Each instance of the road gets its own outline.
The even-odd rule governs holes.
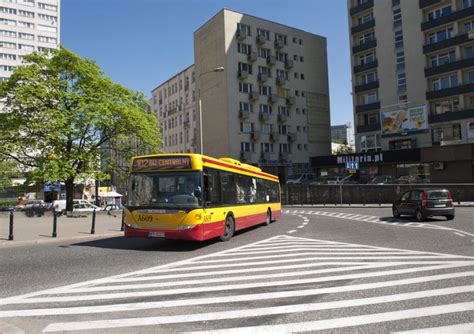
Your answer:
[[[1,249],[0,294],[0,332],[11,333],[65,332],[81,330],[90,333],[155,333],[192,332],[219,333],[292,332],[371,333],[425,331],[430,334],[435,328],[442,332],[472,332],[474,325],[474,208],[457,208],[455,221],[432,219],[420,224],[409,218],[391,219],[390,209],[322,208],[285,208],[282,218],[269,226],[261,226],[240,232],[228,242],[212,241],[201,243],[155,240],[126,239],[119,237],[77,242],[60,242]]]

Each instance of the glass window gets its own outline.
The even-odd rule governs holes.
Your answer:
[[[212,205],[218,205],[222,203],[221,196],[221,188],[219,171],[211,169],[204,169],[204,200]]]

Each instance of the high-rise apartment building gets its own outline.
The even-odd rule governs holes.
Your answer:
[[[309,170],[309,156],[330,154],[330,131],[327,51],[325,38],[294,28],[230,10],[224,9],[215,15],[194,33],[194,44],[196,79],[196,91],[201,101],[203,122],[203,152],[215,156],[229,156],[259,166],[265,170],[278,175],[283,179],[290,174]],[[225,69],[222,73],[213,71],[221,66]]]
[[[0,0],[0,81],[9,77],[16,66],[22,62],[24,55],[36,51],[41,51],[58,48],[60,40],[60,0]]]
[[[157,116],[161,126],[161,130],[163,138],[163,149],[165,152],[188,153],[196,153],[199,140],[197,130],[198,117],[196,104],[195,79],[194,65],[191,65],[159,86],[152,90],[152,95],[151,108]]]
[[[355,128],[356,134],[356,149],[360,152],[428,147],[442,145],[474,143],[474,30],[474,0],[348,0]]]

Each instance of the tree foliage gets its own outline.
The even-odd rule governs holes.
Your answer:
[[[68,202],[68,210],[72,209],[72,186],[75,179],[103,179],[107,177],[100,168],[116,169],[116,161],[111,159],[103,160],[110,166],[101,166],[101,151],[113,149],[125,160],[138,151],[156,151],[161,141],[161,137],[155,116],[147,112],[148,102],[142,94],[128,89],[108,79],[94,62],[80,57],[65,48],[61,48],[50,53],[35,53],[25,56],[23,65],[17,67],[9,78],[0,83],[0,98],[4,104],[0,117],[0,156],[13,160],[27,169],[32,179],[42,181],[65,181]]]

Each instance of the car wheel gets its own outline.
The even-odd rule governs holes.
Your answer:
[[[400,214],[398,208],[395,206],[394,205],[392,209],[393,217],[396,218],[400,218]]]
[[[224,228],[224,233],[219,237],[221,241],[227,241],[231,239],[234,233],[235,227],[235,225],[233,217],[230,215],[229,214],[226,218]]]
[[[446,218],[448,220],[453,220],[455,216],[453,215],[447,215]]]
[[[418,209],[417,211],[416,209],[415,216],[416,220],[419,222],[421,222],[425,220],[425,218],[422,212],[420,212],[422,211]]]
[[[272,220],[271,212],[269,208],[267,211],[265,225],[267,226],[271,224]]]

